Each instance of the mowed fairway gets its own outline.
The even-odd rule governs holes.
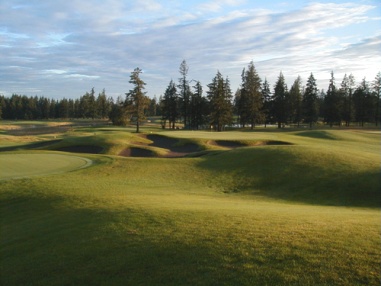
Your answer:
[[[0,154],[0,179],[20,178],[41,175],[53,174],[71,171],[89,165],[91,161],[85,158],[74,156],[55,154],[27,154],[23,153],[21,154]]]
[[[149,140],[119,128],[80,130],[70,138],[48,148],[52,150],[85,141],[86,146],[103,144],[104,154],[80,154],[94,162],[89,168],[61,174],[0,181],[0,285],[380,285],[381,274],[380,134],[360,131],[284,131],[226,132],[220,133],[181,131],[171,132],[157,130],[158,134],[184,140],[200,147],[193,157],[179,158],[146,158],[114,156],[128,146],[150,148],[158,154],[166,154],[163,148],[151,145]],[[215,143],[227,141],[239,142],[246,147],[228,148]],[[38,150],[39,154],[52,155],[51,151]]]

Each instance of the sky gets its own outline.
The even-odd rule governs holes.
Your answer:
[[[218,71],[230,80],[233,93],[240,87],[242,71],[252,60],[261,79],[267,79],[272,89],[281,71],[290,87],[297,76],[301,76],[303,86],[312,72],[320,89],[327,89],[332,70],[338,86],[345,74],[353,74],[357,84],[364,78],[372,82],[381,68],[381,0],[335,1],[318,0],[314,1],[298,0],[198,0],[194,1],[148,0],[0,0],[0,94],[10,96],[14,93],[30,96],[42,96],[55,99],[78,98],[94,88],[97,95],[105,88],[107,95],[116,98],[133,88],[129,82],[131,73],[137,66],[142,70],[141,79],[146,82],[146,92],[149,97],[161,97],[172,78],[176,83],[180,77],[179,66],[184,59],[189,68],[187,77],[191,85],[200,80],[206,94],[207,87]]]

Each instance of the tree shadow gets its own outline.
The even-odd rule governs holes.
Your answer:
[[[71,207],[70,199],[58,196],[35,195],[0,195],[1,248],[0,253],[1,285],[194,285],[195,281],[205,281],[207,285],[220,284],[224,281],[233,281],[239,274],[230,272],[221,272],[220,267],[224,262],[221,254],[215,255],[208,246],[186,242],[172,235],[178,231],[172,220],[165,221],[141,210],[127,208],[112,211],[108,209]],[[163,225],[168,232],[162,234]]]

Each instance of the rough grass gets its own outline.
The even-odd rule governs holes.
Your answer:
[[[96,130],[77,131],[71,140],[76,144],[83,139],[102,145],[109,155],[83,155],[96,162],[92,167],[65,174],[11,181],[0,181],[0,268],[2,285],[275,285],[380,285],[381,273],[379,178],[380,156],[379,135],[355,132],[328,131],[327,135],[301,136],[297,132],[229,132],[221,133],[177,131],[159,134],[193,141],[206,148],[202,157],[192,158],[128,158],[111,155],[120,147],[151,143],[132,133],[125,134],[120,130]],[[274,140],[291,143],[283,146],[259,146],[230,149],[207,145],[208,140],[219,140],[252,142]]]

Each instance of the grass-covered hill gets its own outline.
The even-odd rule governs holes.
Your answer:
[[[8,166],[7,177],[0,181],[0,202],[1,236],[0,259],[1,285],[291,285],[380,285],[380,240],[380,133],[376,131],[358,130],[303,130],[281,131],[271,130],[215,132],[191,131],[164,131],[151,127],[140,135],[124,128],[87,126],[49,133],[26,135],[13,135],[4,130],[0,137],[0,162]],[[12,168],[25,153],[35,159],[22,161],[24,171],[34,160],[33,169],[47,162],[54,168],[54,156],[68,157],[68,166],[58,173],[46,171],[12,180]],[[91,159],[92,165],[83,169],[75,158]],[[18,177],[17,168],[13,167],[14,178]]]

